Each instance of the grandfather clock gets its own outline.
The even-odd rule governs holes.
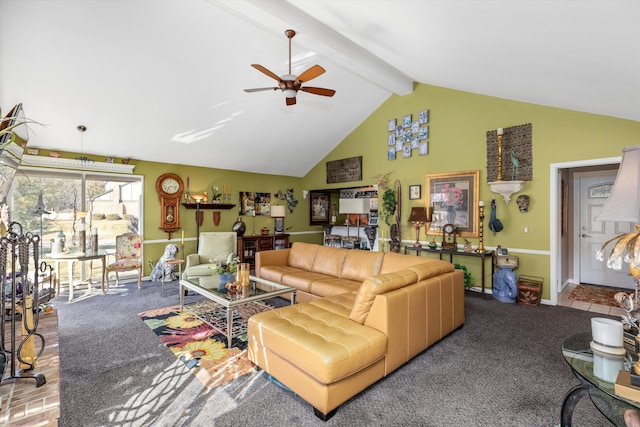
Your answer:
[[[171,173],[165,173],[158,178],[156,182],[156,187],[160,204],[160,228],[166,232],[169,240],[171,239],[171,233],[177,231],[180,227],[179,208],[181,199],[184,189],[184,183],[178,175]]]

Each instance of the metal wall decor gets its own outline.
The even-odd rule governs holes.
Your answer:
[[[532,158],[532,123],[503,128],[502,151],[502,176],[505,181],[519,180],[522,181],[530,181],[533,179]],[[487,182],[493,182],[497,180],[498,174],[498,156],[499,158],[498,145],[497,130],[486,131],[487,157]]]
[[[334,183],[356,181],[362,180],[362,156],[361,156],[326,162],[326,176],[327,183]]]
[[[412,114],[404,115],[401,121],[393,119],[388,120],[387,129],[389,133],[387,138],[387,147],[388,145],[387,156],[388,160],[394,160],[398,157],[408,158],[412,156],[414,150],[418,150],[418,155],[428,155],[429,121],[429,110],[422,110],[418,115],[417,119],[413,120]]]

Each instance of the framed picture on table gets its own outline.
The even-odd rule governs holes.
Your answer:
[[[478,237],[478,220],[479,210],[478,206],[479,196],[479,170],[468,171],[434,174],[427,174],[425,178],[426,197],[427,209],[431,208],[433,212],[432,221],[429,225],[429,233],[438,233],[445,224],[454,224],[460,237]]]

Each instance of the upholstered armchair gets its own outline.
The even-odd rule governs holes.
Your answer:
[[[107,289],[109,284],[109,274],[115,271],[116,281],[116,287],[119,283],[118,272],[138,270],[138,288],[140,289],[141,285],[142,271],[143,264],[142,259],[142,249],[143,237],[135,233],[126,233],[121,235],[116,236],[116,245],[115,262],[107,265],[105,270],[106,274]]]
[[[199,239],[199,246],[198,253],[191,254],[187,256],[185,270],[182,276],[186,279],[201,276],[209,276],[214,273],[209,269],[210,260],[221,259],[226,259],[229,254],[235,254],[237,250],[237,236],[236,232],[201,232]]]

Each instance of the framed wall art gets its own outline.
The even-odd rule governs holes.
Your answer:
[[[362,180],[362,156],[361,156],[326,162],[326,183],[334,183],[356,181]]]
[[[410,185],[409,188],[409,199],[412,200],[416,200],[421,198],[421,185]]]
[[[428,174],[425,179],[426,197],[427,208],[432,208],[433,212],[432,221],[429,225],[429,233],[438,233],[445,224],[453,224],[457,227],[458,235],[465,237],[478,237],[478,220],[479,210],[478,206],[479,196],[479,170],[434,174]]]
[[[239,192],[239,201],[238,214],[242,216],[270,216],[270,199],[271,195],[270,193],[248,192]]]
[[[330,193],[323,191],[310,191],[310,210],[309,225],[325,225],[329,224],[330,212]]]

